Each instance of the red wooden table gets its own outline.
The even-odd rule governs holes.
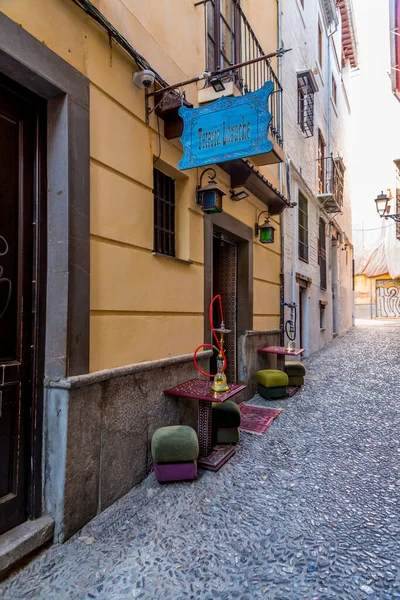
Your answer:
[[[245,389],[246,385],[228,384],[229,390],[225,392],[215,392],[211,390],[213,382],[209,380],[197,379],[191,379],[172,388],[164,390],[164,394],[181,398],[194,399],[198,401],[198,429],[199,449],[200,457],[198,462],[199,466],[210,470],[217,471],[229,458],[235,454],[235,446],[229,446],[218,445],[212,448],[212,402],[223,403]]]
[[[304,351],[304,349],[298,348],[293,350],[289,350],[285,347],[275,346],[266,346],[257,350],[259,354],[273,354],[277,355],[277,368],[282,371],[285,371],[285,356],[297,356],[301,355]],[[298,392],[298,388],[297,387],[293,389],[288,389],[287,396],[291,397]]]
[[[280,370],[285,371],[285,356],[297,356],[301,355],[305,350],[300,348],[293,350],[289,350],[285,347],[275,346],[266,346],[257,350],[261,354],[277,354],[277,368]]]

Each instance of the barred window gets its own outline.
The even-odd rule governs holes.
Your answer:
[[[298,214],[299,218],[298,227],[298,244],[299,258],[308,263],[308,255],[309,251],[308,240],[308,202],[305,196],[299,191],[299,203]]]
[[[314,94],[318,89],[316,85],[315,80],[311,71],[303,71],[297,74],[298,100],[298,123],[306,138],[312,137],[314,134]]]
[[[153,191],[154,197],[154,252],[175,257],[175,181],[171,178],[155,168],[153,171],[154,181],[154,187]]]

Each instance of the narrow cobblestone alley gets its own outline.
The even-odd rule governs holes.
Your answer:
[[[400,369],[399,328],[391,326],[357,327],[335,340],[307,361],[307,379],[305,389],[292,399],[279,403],[286,409],[262,437],[243,433],[237,455],[218,473],[201,472],[198,482],[160,486],[152,474],[142,484],[93,521],[63,546],[53,547],[0,588],[0,599],[5,600],[21,598],[60,599],[169,599],[200,598],[204,600],[274,598],[295,599],[400,599],[400,517],[399,506],[400,458],[400,393],[398,380]]]

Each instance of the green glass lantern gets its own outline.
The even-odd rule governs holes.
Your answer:
[[[257,222],[255,225],[255,235],[259,237],[259,241],[264,244],[270,244],[274,243],[274,238],[275,228],[270,224],[269,219],[269,215],[268,211],[262,211],[258,216]],[[267,215],[263,224],[259,225],[259,217],[264,214]]]

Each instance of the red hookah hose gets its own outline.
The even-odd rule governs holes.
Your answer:
[[[213,326],[212,314],[212,310],[214,301],[218,298],[219,299],[221,320],[222,322],[224,321],[222,307],[222,303],[221,294],[217,294],[212,300],[210,304],[209,311],[209,319],[210,325],[212,332],[217,344],[218,348],[217,348],[212,344],[202,344],[197,347],[194,353],[194,363],[196,368],[199,372],[205,376],[209,377],[213,377],[217,374],[209,374],[203,371],[199,366],[197,362],[197,352],[201,349],[199,348],[210,347],[219,350],[224,360],[223,370],[225,371],[226,367],[226,358],[225,353],[219,341]]]

